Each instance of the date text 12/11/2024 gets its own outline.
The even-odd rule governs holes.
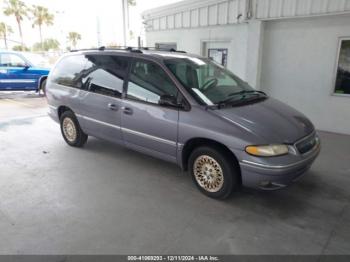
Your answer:
[[[129,256],[127,257],[128,261],[204,261],[202,262],[211,261],[220,261],[219,257],[215,256],[205,255],[192,256],[170,255],[162,256],[164,255],[157,255],[155,256],[149,255],[147,256]]]

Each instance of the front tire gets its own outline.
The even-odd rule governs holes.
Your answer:
[[[83,147],[86,142],[88,138],[88,137],[82,130],[80,126],[76,117],[72,111],[65,111],[60,118],[60,122],[61,132],[64,139],[68,145],[75,147]]]
[[[203,146],[195,149],[191,154],[189,160],[189,168],[194,182],[201,192],[212,198],[219,199],[227,199],[231,194],[239,185],[239,170],[234,163],[235,161],[228,156],[224,151],[219,148]]]

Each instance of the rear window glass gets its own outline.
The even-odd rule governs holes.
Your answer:
[[[123,57],[108,55],[85,55],[89,61],[86,65],[85,74],[83,81],[85,85],[84,89],[98,94],[116,97],[121,97],[123,89],[124,79],[127,73],[128,63],[128,57]]]
[[[62,85],[78,88],[82,88],[83,84],[84,70],[87,60],[84,55],[75,55],[73,56],[69,56],[62,59],[56,66],[53,71],[51,75],[53,82]]]

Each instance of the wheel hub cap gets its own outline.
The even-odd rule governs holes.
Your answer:
[[[69,118],[65,118],[63,121],[63,132],[67,140],[71,142],[74,142],[76,139],[77,134],[74,122]]]
[[[215,159],[211,157],[206,155],[202,155],[197,158],[194,163],[193,172],[196,180],[199,185],[204,189],[209,192],[218,192],[222,188],[224,181],[223,172],[221,167]]]

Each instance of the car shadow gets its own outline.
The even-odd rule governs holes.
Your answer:
[[[285,219],[298,216],[308,211],[311,207],[315,207],[313,201],[330,200],[336,200],[347,201],[350,197],[349,193],[329,184],[321,179],[317,171],[310,169],[303,178],[286,188],[276,191],[262,191],[245,188],[242,188],[232,194],[230,198],[222,201],[218,200],[213,201],[219,201],[218,205],[222,205],[226,208],[239,208],[246,211],[256,213],[268,213],[280,219]],[[90,138],[85,148],[92,151],[113,157],[117,157],[124,161],[128,161],[131,166],[139,165],[145,170],[154,168],[156,176],[159,171],[162,173],[158,175],[166,175],[170,177],[177,177],[177,182],[180,182],[178,190],[183,191],[182,194],[193,196],[195,201],[203,201],[204,196],[199,196],[197,189],[192,183],[190,175],[186,171],[182,171],[177,165],[137,152],[119,145],[114,144],[95,138]],[[187,183],[190,186],[182,186]],[[187,192],[192,189],[194,192]],[[207,201],[213,200],[208,198]]]
[[[44,94],[33,91],[2,91],[4,92],[0,92],[0,99],[25,99],[40,98],[45,97]]]

